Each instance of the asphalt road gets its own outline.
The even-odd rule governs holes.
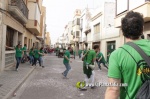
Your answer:
[[[57,57],[53,54],[45,56],[45,63],[44,61],[45,68],[40,68],[42,67],[37,66],[34,71],[30,76],[19,89],[16,93],[16,97],[15,95],[10,99],[104,99],[104,95],[105,93],[106,87],[98,87],[94,89],[88,88],[88,90],[86,91],[81,91],[76,88],[76,84],[78,81],[82,81],[84,80],[84,76],[82,68],[82,61],[77,58],[76,60],[72,59],[71,68],[72,68],[68,75],[69,79],[63,79],[63,76],[60,74],[65,70],[65,66],[63,64],[63,58],[59,58]],[[95,75],[96,82],[107,82],[107,71],[103,66],[101,71],[100,72],[97,66],[95,70],[96,76]]]

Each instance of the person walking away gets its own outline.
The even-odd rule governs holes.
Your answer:
[[[85,76],[85,81],[86,85],[90,85],[88,84],[93,85],[91,87],[92,89],[95,88],[94,81],[95,83],[95,74],[94,70],[90,67],[88,66],[90,65],[94,65],[94,64],[96,60],[96,54],[99,50],[99,46],[98,45],[94,45],[93,50],[90,50],[85,53],[83,57],[85,60],[83,65],[83,69]],[[87,88],[85,88],[88,86],[86,86],[80,89],[83,90],[87,90]]]
[[[30,64],[33,64],[34,62],[34,51],[32,47],[29,52],[30,62]]]
[[[75,60],[76,53],[74,49],[73,52],[74,58]]]
[[[69,46],[67,51],[66,49],[64,56],[63,63],[65,65],[66,69],[62,74],[64,77],[65,78],[67,78],[67,75],[70,69],[71,69],[70,64],[69,62],[73,62],[70,60],[70,53],[72,50],[71,46],[70,48]]]
[[[146,39],[141,39],[141,35],[143,35],[144,21],[143,17],[140,13],[131,11],[127,13],[124,18],[123,17],[121,23],[121,27],[123,34],[123,35],[126,39],[126,43],[120,48],[116,49],[115,51],[111,53],[109,61],[109,65],[108,74],[109,80],[108,78],[109,83],[115,83],[119,85],[125,84],[129,86],[125,86],[119,87],[121,86],[116,86],[110,87],[112,86],[107,87],[107,89],[105,95],[105,99],[119,99],[117,98],[124,99],[149,99],[148,97],[146,98],[137,98],[136,96],[142,86],[142,84],[146,84],[144,82],[150,80],[150,69],[146,62],[145,61],[141,56],[134,48],[127,44],[131,43],[135,44],[141,48],[149,57],[150,55],[150,41]],[[150,94],[148,93],[147,94],[150,98]]]
[[[97,55],[97,63],[100,70],[101,70],[101,66],[103,66],[107,68],[108,70],[107,64],[106,66],[107,62],[106,63],[105,59],[102,53],[100,51]]]
[[[35,67],[38,60],[39,62],[39,66],[41,66],[41,62],[39,58],[40,56],[40,52],[37,47],[36,49],[35,47],[34,52],[34,64],[33,62],[32,66],[35,65]]]
[[[25,43],[24,46],[22,49],[24,52],[22,59],[21,60],[23,64],[25,62],[28,61],[27,54],[27,47]]]
[[[40,54],[39,59],[41,63],[42,68],[44,68],[44,64],[43,66],[44,60],[43,58],[44,54],[44,49],[45,48],[41,47],[39,53],[40,51],[39,56]]]
[[[80,59],[81,58],[82,50],[80,48],[78,52],[79,58]]]

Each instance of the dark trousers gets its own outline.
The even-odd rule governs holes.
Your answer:
[[[34,56],[34,61],[32,65],[32,66],[35,65],[35,67],[38,59],[39,63],[40,67],[41,65],[41,63],[40,58],[35,58]]]
[[[21,61],[21,57],[16,57],[16,61],[18,62],[16,64],[16,68],[17,70]]]
[[[96,61],[100,70],[101,70],[101,65],[99,64],[103,64],[104,67],[108,69],[108,68],[105,63],[100,61]]]

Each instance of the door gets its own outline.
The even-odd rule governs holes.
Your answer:
[[[114,51],[116,46],[116,42],[114,41],[110,41],[112,42],[107,42],[107,63],[109,60],[110,54]]]

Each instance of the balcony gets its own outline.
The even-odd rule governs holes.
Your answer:
[[[149,12],[150,6],[150,2],[148,1],[146,2],[142,5],[134,9],[133,10],[133,11],[138,12],[142,14],[143,14],[144,21],[146,22],[150,21],[150,10]],[[125,16],[128,11],[124,13],[122,13],[122,14],[117,16],[115,19],[115,26],[116,28],[120,28],[121,26],[121,20],[124,16],[125,18]]]
[[[12,14],[14,18],[21,22],[22,24],[26,24],[28,20],[28,13],[29,11],[26,5],[23,0],[10,0],[9,7],[8,5],[8,10],[10,13],[11,14]]]
[[[27,25],[26,23],[26,28],[30,30],[28,31],[30,31],[36,35],[37,37],[40,33],[40,26],[38,22],[36,21],[38,20],[28,20]]]

